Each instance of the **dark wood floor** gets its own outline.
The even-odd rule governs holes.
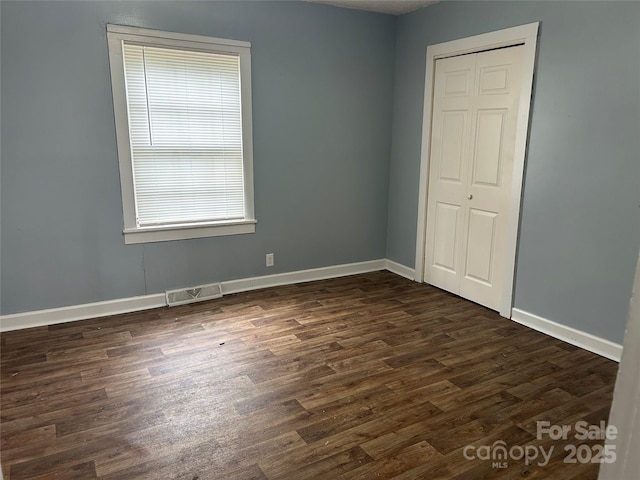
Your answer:
[[[491,311],[431,287],[414,283],[384,271],[368,274],[233,295],[202,304],[123,315],[5,333],[1,339],[1,459],[5,479],[225,479],[324,479],[597,478],[598,464],[564,464],[565,445],[598,444],[594,441],[536,439],[536,421],[573,425],[581,418],[592,424],[608,418],[617,364],[499,317]],[[551,462],[544,467],[510,459],[506,469],[493,468],[491,461],[464,459],[465,446],[490,446],[500,440],[512,446],[554,447]]]

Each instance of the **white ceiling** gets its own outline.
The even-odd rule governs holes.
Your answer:
[[[306,0],[311,2],[328,4],[341,7],[363,10],[395,15],[401,15],[438,2],[438,0],[349,0]]]

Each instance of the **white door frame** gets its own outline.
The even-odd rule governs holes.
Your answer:
[[[618,431],[617,439],[606,439],[606,445],[616,451],[617,460],[612,463],[604,463],[600,465],[599,480],[614,480],[628,478],[637,478],[637,474],[640,469],[640,459],[637,454],[640,444],[640,378],[637,372],[638,365],[640,361],[640,257],[637,266],[634,287],[630,304],[629,314],[621,360],[616,381],[611,411],[608,424],[616,427]]]
[[[420,173],[415,270],[415,281],[424,282],[424,266],[426,247],[426,223],[431,127],[435,65],[436,60],[462,54],[473,53],[496,48],[518,45],[524,45],[520,96],[516,130],[512,184],[509,199],[509,207],[506,230],[507,234],[500,313],[503,317],[511,318],[513,287],[521,198],[531,97],[539,22],[520,26],[429,46],[427,48]]]

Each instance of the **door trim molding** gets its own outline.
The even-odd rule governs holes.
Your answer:
[[[623,478],[634,478],[640,468],[640,460],[637,454],[640,444],[640,407],[640,378],[637,372],[637,367],[640,362],[640,259],[639,257],[630,305],[621,363],[618,371],[608,425],[614,425],[619,429],[617,438],[606,440],[606,445],[611,445],[615,450],[617,444],[617,460],[613,463],[603,463],[600,468],[598,480],[615,480]]]
[[[433,45],[427,46],[420,171],[415,270],[415,280],[424,283],[424,266],[426,247],[426,225],[428,181],[435,64],[437,59],[487,50],[494,48],[523,45],[522,79],[516,130],[512,183],[506,229],[507,233],[503,285],[499,312],[502,317],[511,318],[513,287],[522,187],[527,141],[529,118],[539,22],[529,24]]]

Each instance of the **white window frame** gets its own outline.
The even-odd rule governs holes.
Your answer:
[[[107,34],[119,164],[123,210],[125,244],[130,244],[240,234],[254,233],[256,221],[254,210],[251,79],[251,68],[250,43],[248,42],[138,28],[133,27],[107,24]],[[162,47],[171,47],[192,50],[237,55],[240,62],[240,75],[243,153],[245,215],[243,219],[201,223],[189,223],[166,226],[141,227],[137,225],[135,209],[135,194],[128,119],[128,113],[123,56],[123,42]]]

